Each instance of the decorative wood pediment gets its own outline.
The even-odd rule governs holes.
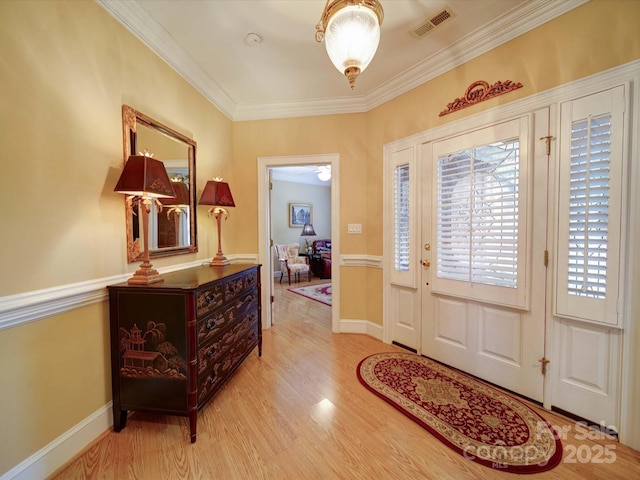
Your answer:
[[[491,85],[481,79],[470,84],[463,97],[456,98],[454,101],[448,104],[446,109],[440,112],[438,116],[443,116],[468,107],[506,93],[513,91],[522,87],[521,83],[508,80],[503,82],[499,81]]]

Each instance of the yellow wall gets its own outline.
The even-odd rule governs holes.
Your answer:
[[[200,192],[207,178],[230,170],[232,123],[177,74],[94,2],[54,1],[0,2],[0,44],[2,48],[1,72],[3,96],[0,154],[3,161],[3,173],[0,177],[4,226],[12,235],[2,235],[2,269],[13,274],[0,276],[0,296],[110,276],[133,270],[138,266],[126,264],[123,196],[112,192],[123,164],[121,105],[127,104],[197,141],[198,185]],[[201,228],[201,245],[206,251],[208,228]],[[175,263],[175,259],[155,260],[154,265]]]
[[[342,195],[346,191],[348,200],[342,201],[340,212],[342,224],[341,231],[342,251],[348,253],[363,252],[363,245],[353,236],[346,236],[346,223],[364,223],[367,213],[367,207],[365,186],[369,167],[367,163],[367,127],[365,114],[353,114],[302,118],[256,121],[235,123],[233,128],[234,174],[234,200],[236,189],[235,185],[243,185],[243,190],[239,194],[247,211],[243,208],[242,217],[236,215],[234,219],[235,227],[248,234],[236,237],[236,250],[255,252],[258,246],[257,239],[258,220],[257,215],[258,200],[257,195],[257,157],[295,155],[339,153],[341,160],[341,185],[349,185],[341,190]]]
[[[223,230],[225,253],[257,253],[258,239],[256,156],[340,153],[341,224],[339,233],[342,253],[382,255],[382,146],[390,141],[640,58],[640,1],[593,1],[365,114],[343,115],[232,123],[94,2],[62,1],[0,1],[0,85],[3,97],[0,103],[1,160],[0,191],[4,228],[0,240],[0,297],[13,294],[132,272],[138,264],[126,264],[123,199],[112,191],[122,166],[121,104],[127,104],[196,140],[198,194],[207,180],[218,174],[231,181],[237,207]],[[0,426],[0,474],[5,472],[106,404],[110,398],[107,305],[99,304],[0,331]],[[382,321],[382,277],[380,269],[342,268],[341,318]],[[473,80],[491,81],[510,79],[524,83],[521,90],[442,118],[437,115],[448,102],[461,95]],[[215,229],[203,211],[199,211],[198,231],[200,250],[198,254],[154,260],[154,266],[164,266],[213,256]],[[363,235],[346,235],[347,223],[363,223]]]
[[[227,176],[230,171],[232,122],[93,1],[0,1],[0,136],[0,200],[3,223],[0,239],[0,296],[9,295],[131,272],[139,265],[126,263],[124,198],[112,191],[123,167],[121,104],[127,104],[197,141],[198,194],[207,180],[217,174]],[[0,475],[37,451],[111,400],[107,302],[0,331]],[[206,214],[199,213],[200,254],[153,260],[156,267],[213,256],[215,231]]]
[[[340,234],[341,244],[341,253],[365,253],[368,249],[366,243],[370,237],[366,231],[368,210],[371,206],[367,194],[368,177],[370,173],[367,150],[367,126],[365,114],[341,115],[244,122],[236,122],[233,129],[234,173],[234,185],[243,185],[244,189],[238,196],[249,210],[243,209],[242,216],[234,215],[235,228],[247,233],[236,236],[236,248],[240,252],[257,250],[258,207],[257,188],[257,157],[295,155],[340,153],[340,188],[341,194],[340,217],[341,223],[339,232],[332,232],[333,236]],[[351,319],[367,319],[367,290],[355,286],[366,285],[366,269],[343,269],[341,285],[341,298],[340,317]],[[347,223],[360,223],[365,225],[365,235],[346,235]],[[234,198],[238,187],[234,186]]]
[[[2,427],[0,438],[0,475],[88,417],[111,400],[111,382],[110,377],[108,303],[102,302],[0,332],[0,381],[3,385],[0,397],[0,420]]]

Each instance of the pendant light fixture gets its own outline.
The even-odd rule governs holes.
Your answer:
[[[320,20],[316,26],[316,41],[321,43],[324,39],[329,57],[336,68],[348,78],[351,88],[355,88],[355,80],[360,73],[365,70],[375,55],[380,39],[380,28],[384,16],[382,6],[378,0],[327,0]]]

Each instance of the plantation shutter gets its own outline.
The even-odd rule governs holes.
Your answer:
[[[621,238],[622,221],[623,165],[622,157],[624,86],[561,104],[561,138],[559,192],[558,263],[557,272],[556,314],[578,319],[614,325],[618,325],[618,309]]]
[[[394,224],[394,269],[397,271],[409,271],[410,253],[410,223],[409,210],[410,206],[409,197],[409,164],[397,165],[395,169],[394,182],[395,187],[394,192]]]
[[[416,200],[417,190],[415,182],[416,170],[415,150],[414,146],[391,153],[388,174],[389,180],[393,182],[393,205],[389,205],[392,217],[393,236],[388,239],[393,243],[393,267],[390,272],[390,280],[392,284],[406,287],[417,288],[418,266],[415,247],[416,241],[417,204]]]
[[[527,248],[526,226],[527,216],[527,133],[528,119],[524,117],[434,144],[434,179],[435,183],[433,208],[436,239],[434,291],[446,294],[522,308],[526,307],[525,263]]]
[[[437,275],[441,278],[513,288],[517,288],[518,231],[519,139],[515,138],[476,147],[438,157],[437,214]]]
[[[567,284],[568,294],[603,299],[606,295],[609,188],[609,170],[610,158],[611,116],[607,114],[598,117],[583,119],[572,123],[569,177],[569,195],[568,254],[568,280]]]

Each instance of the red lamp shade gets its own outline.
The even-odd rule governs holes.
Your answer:
[[[175,193],[175,198],[165,198],[159,199],[163,205],[190,205],[190,198],[188,186],[184,183],[180,181],[176,183],[174,180],[171,184]]]
[[[149,197],[162,198],[171,198],[176,196],[163,163],[160,161],[147,156],[130,156],[124,167],[123,171],[117,184],[113,191],[130,195],[140,196],[145,195]]]
[[[235,205],[228,183],[214,180],[209,180],[206,184],[199,202],[200,205],[208,205],[226,207],[235,207]]]

